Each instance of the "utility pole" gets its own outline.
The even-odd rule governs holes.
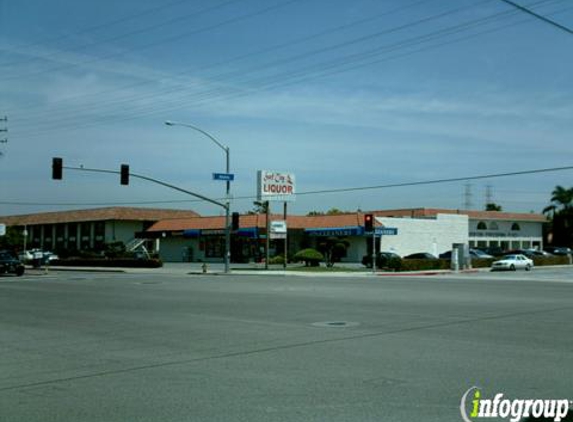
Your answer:
[[[0,144],[7,144],[8,142],[7,131],[8,133],[7,121],[8,123],[8,118],[9,117],[5,116],[2,118],[0,118]],[[0,156],[2,156],[4,152],[0,151]]]

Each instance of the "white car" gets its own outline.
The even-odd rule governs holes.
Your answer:
[[[513,254],[511,255],[506,255],[500,260],[493,262],[491,269],[492,271],[499,270],[508,270],[515,271],[518,269],[524,269],[527,271],[531,270],[535,264],[532,260],[521,254]]]

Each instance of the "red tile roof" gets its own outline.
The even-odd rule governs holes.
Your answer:
[[[527,213],[515,213],[491,211],[460,210],[425,208],[414,208],[410,209],[384,210],[374,211],[371,212],[379,217],[398,217],[425,218],[434,217],[438,214],[452,214],[467,215],[470,219],[477,220],[497,220],[535,222],[546,222],[547,218],[543,214]]]
[[[546,218],[542,215],[536,214],[508,213],[499,212],[471,211],[416,208],[418,209],[384,210],[366,212],[381,217],[390,217],[429,218],[434,217],[438,214],[453,214],[468,215],[471,219],[488,220],[494,219],[499,220],[545,222]],[[330,228],[364,226],[364,213],[356,212],[333,215],[307,216],[288,215],[287,224],[289,229]],[[147,230],[153,232],[170,232],[191,229],[223,229],[225,220],[225,216],[205,217],[179,218],[159,221]],[[240,215],[240,227],[251,227],[266,228],[266,217],[263,213],[259,215]],[[272,214],[271,220],[283,220],[283,214]]]
[[[363,214],[359,213],[350,213],[348,214],[312,216],[301,216],[289,215],[287,218],[287,225],[289,229],[323,228],[332,227],[353,227],[363,225]],[[163,231],[167,232],[191,229],[220,229],[224,227],[225,216],[219,216],[217,217],[203,217],[187,218],[164,220],[157,222],[147,230],[151,232],[159,232]],[[240,215],[240,227],[251,227],[266,228],[266,215],[262,214],[256,215]],[[281,214],[273,214],[270,221],[283,220],[284,216]]]
[[[193,217],[198,216],[197,212],[184,210],[122,207],[108,207],[105,208],[65,211],[48,212],[42,213],[0,217],[0,221],[8,226],[13,226],[62,223],[73,222],[98,221],[107,221],[111,220],[122,221],[155,221],[185,217]]]

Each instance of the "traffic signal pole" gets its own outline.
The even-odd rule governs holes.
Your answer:
[[[230,202],[228,192],[224,203],[215,200],[202,195],[179,187],[148,176],[138,174],[129,172],[129,166],[124,164],[120,171],[103,169],[79,167],[63,166],[63,160],[60,158],[54,158],[52,162],[52,178],[56,180],[61,180],[63,169],[69,170],[111,174],[120,174],[120,180],[122,185],[127,185],[130,177],[147,181],[184,193],[221,207],[225,209],[226,215],[225,222],[226,226],[225,230],[226,236],[225,242],[226,246],[225,261],[225,274],[230,272],[229,264],[230,258]]]

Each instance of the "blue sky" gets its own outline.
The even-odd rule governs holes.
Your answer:
[[[224,152],[201,134],[185,127],[165,127],[165,119],[196,124],[230,147],[235,211],[251,210],[258,168],[294,172],[299,192],[306,192],[462,177],[573,165],[570,140],[573,127],[573,36],[517,10],[499,0],[429,0],[385,1],[363,0],[204,0],[142,1],[0,0],[0,117],[7,116],[8,144],[0,144],[0,215],[113,205],[148,206],[193,209],[205,215],[222,213],[216,206],[194,201],[182,194],[133,179],[128,187],[120,186],[117,176],[65,171],[63,182],[50,180],[51,156],[63,157],[65,165],[115,169],[125,162],[135,171],[214,198],[224,195],[224,184],[211,180],[211,173],[224,171]],[[466,181],[447,184],[302,195],[290,206],[291,212],[325,211],[334,207],[344,210],[425,207],[463,208],[465,201]],[[554,185],[573,186],[573,177],[570,171],[472,181],[470,199],[474,209],[483,209],[488,189],[492,199],[508,211],[539,212],[547,205]],[[522,4],[568,27],[573,27],[573,3],[569,0],[519,0]]]

